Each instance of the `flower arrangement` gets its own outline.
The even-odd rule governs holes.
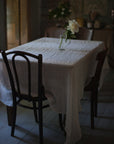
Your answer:
[[[54,19],[58,20],[61,19],[65,19],[69,17],[71,15],[70,4],[69,2],[60,2],[57,7],[53,9],[49,9],[49,17],[50,19]]]
[[[80,32],[79,31],[80,24],[79,26],[79,24],[76,20],[72,19],[74,20],[69,20],[68,23],[67,27],[66,25],[66,30],[65,31],[61,37],[61,39],[59,47],[60,49],[63,41],[63,39],[64,37],[66,42],[68,38],[69,39],[76,39],[76,33]]]
[[[69,20],[68,23],[68,25],[66,29],[66,34],[68,39],[75,39],[76,37],[76,33],[80,32],[79,31],[80,24],[79,26],[79,24],[76,20],[72,19],[74,20]]]

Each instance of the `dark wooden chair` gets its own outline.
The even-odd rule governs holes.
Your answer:
[[[54,27],[50,27],[46,29],[45,33],[45,37],[49,37],[60,38],[60,37],[65,31],[65,29],[61,27],[60,27],[52,26]],[[76,39],[83,40],[92,40],[93,36],[93,29],[89,29],[82,27],[80,28],[78,33],[76,33]]]
[[[60,38],[60,37],[65,31],[65,29],[61,27],[60,27],[52,26],[54,27],[50,27],[46,29],[45,33],[45,37],[49,37]]]
[[[99,88],[100,78],[101,74],[104,61],[106,56],[107,50],[108,49],[104,50],[98,53],[96,57],[97,63],[95,74],[91,79],[91,80],[88,85],[84,88],[84,91],[90,91],[91,93],[90,97],[91,99],[91,103],[90,101],[91,105],[90,109],[91,123],[91,128],[94,129],[94,117],[97,117],[97,111],[98,95]]]
[[[20,51],[16,51],[8,52],[2,51],[1,54],[2,52],[3,59],[5,63],[8,74],[11,87],[12,92],[13,104],[13,110],[12,121],[11,136],[14,136],[14,134],[16,122],[17,106],[21,106],[24,108],[32,109],[34,112],[35,119],[39,124],[39,134],[40,144],[43,144],[43,108],[45,108],[49,106],[48,104],[44,105],[43,102],[44,101],[48,99],[45,96],[45,90],[42,81],[42,55],[40,54],[37,56],[30,53]],[[23,93],[21,87],[20,82],[20,78],[18,70],[17,61],[16,59],[18,56],[24,60],[26,69],[24,69],[23,74],[27,76],[27,82],[24,82],[28,85],[26,85],[27,89],[26,93]],[[35,59],[35,60],[37,63],[37,68],[38,72],[37,75],[38,85],[37,92],[37,96],[33,97],[32,94],[32,88],[31,90],[32,81],[31,68],[31,62],[29,58]],[[21,103],[22,101],[26,101],[30,103],[31,101],[32,105],[32,106],[27,105],[23,105],[26,103]],[[38,112],[38,119],[37,116],[37,110]],[[8,58],[10,55],[10,59]],[[37,106],[38,104],[38,108]]]
[[[93,36],[93,29],[88,29],[84,27],[82,27],[80,28],[78,33],[76,33],[76,39],[83,40],[92,40]]]
[[[91,92],[90,99],[91,97],[90,104],[90,112],[91,124],[91,128],[94,129],[94,117],[97,117],[97,108],[98,98],[98,94],[100,79],[101,74],[104,61],[106,56],[107,50],[108,49],[104,50],[98,53],[96,57],[97,64],[95,73],[93,77],[91,79],[89,83],[89,85],[88,83],[86,87],[85,85],[84,91],[89,91]],[[60,114],[59,115],[59,120],[60,126],[63,131],[65,131],[64,126],[65,128],[65,117],[67,116]]]

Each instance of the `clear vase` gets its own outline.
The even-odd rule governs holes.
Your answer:
[[[59,49],[62,50],[63,48],[63,38],[60,34],[60,38]]]
[[[70,39],[64,38],[63,34],[62,37],[60,34],[60,41],[59,46],[59,50],[65,50],[65,48],[69,43],[70,45]]]

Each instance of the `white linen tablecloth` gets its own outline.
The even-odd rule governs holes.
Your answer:
[[[81,131],[79,122],[80,100],[83,96],[83,89],[89,77],[93,75],[95,71],[95,66],[96,62],[95,61],[97,53],[103,49],[104,49],[104,45],[103,42],[97,41],[72,40],[68,41],[67,43],[63,42],[63,46],[64,50],[61,50],[57,47],[59,47],[60,40],[56,38],[48,38],[44,37],[44,38],[39,39],[17,47],[7,51],[11,51],[14,50],[26,51],[30,52],[34,54],[42,54],[43,56],[43,82],[45,87],[47,91],[51,91],[53,95],[53,99],[48,100],[51,102],[51,106],[55,111],[63,113],[66,113],[66,131],[67,133],[66,140],[65,144],[75,144],[81,137]],[[9,106],[12,106],[12,100],[10,88],[8,81],[7,74],[4,67],[1,56],[0,57],[0,101]],[[23,68],[23,63],[20,58],[19,60],[19,64],[20,74],[22,78],[22,84],[23,90],[24,92],[26,88],[23,87],[24,79],[26,76],[21,72]],[[37,85],[35,82],[35,77],[33,77],[33,87],[32,91],[35,96]],[[35,62],[33,62],[33,68],[32,66],[34,76],[37,72],[35,68]]]

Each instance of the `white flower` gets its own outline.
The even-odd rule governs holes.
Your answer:
[[[56,14],[52,17],[56,18],[58,16]]]
[[[77,21],[75,20],[69,20],[68,27],[67,25],[67,30],[69,30],[73,33],[71,34],[74,34],[79,32],[79,25]]]
[[[61,15],[64,15],[64,12],[61,12]]]

